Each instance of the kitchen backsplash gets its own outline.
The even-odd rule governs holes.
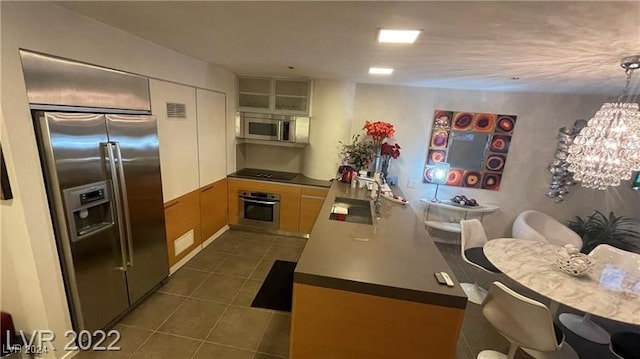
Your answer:
[[[255,168],[298,173],[302,173],[302,163],[304,155],[304,148],[284,147],[245,143],[237,145],[236,158],[236,163],[237,169],[248,168]]]

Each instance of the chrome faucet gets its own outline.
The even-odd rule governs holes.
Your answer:
[[[380,215],[381,200],[380,196],[381,194],[382,186],[380,182],[375,179],[363,177],[358,177],[359,182],[361,180],[366,182],[370,182],[376,185],[376,193],[374,201],[375,211],[376,215]],[[372,198],[373,196],[373,191],[372,193]]]

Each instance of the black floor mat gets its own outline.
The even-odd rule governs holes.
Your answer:
[[[259,290],[251,305],[253,307],[257,307],[290,312],[292,307],[292,296],[294,271],[297,263],[295,262],[276,260],[266,278],[262,286]]]

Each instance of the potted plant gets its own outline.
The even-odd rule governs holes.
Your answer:
[[[612,211],[608,216],[596,210],[593,214],[585,218],[578,217],[568,222],[568,227],[581,236],[583,241],[582,253],[588,253],[600,244],[607,244],[617,248],[637,253],[640,253],[640,221],[636,219],[622,217],[616,217]]]
[[[373,141],[358,134],[357,134],[352,137],[351,143],[344,143],[340,140],[340,153],[343,163],[351,165],[358,171],[366,168],[372,160],[375,154],[375,149]]]

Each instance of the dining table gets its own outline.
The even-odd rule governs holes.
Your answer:
[[[604,260],[596,261],[590,271],[580,276],[572,276],[560,271],[556,265],[556,251],[561,247],[547,243],[532,240],[509,238],[501,238],[488,241],[484,246],[483,251],[488,260],[510,278],[522,285],[556,302],[589,314],[632,325],[640,325],[640,268],[626,270]]]

